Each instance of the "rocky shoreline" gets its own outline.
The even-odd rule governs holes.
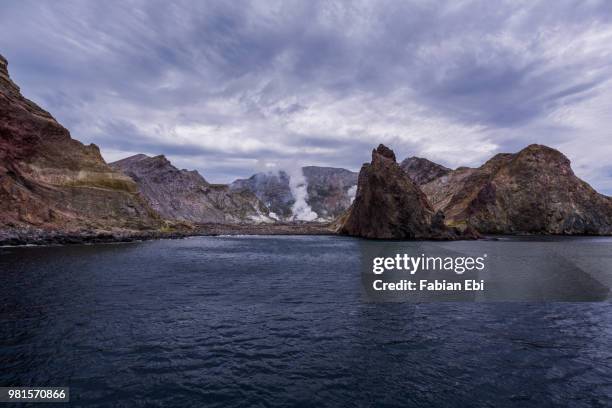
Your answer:
[[[93,244],[124,243],[164,239],[179,239],[196,236],[236,236],[247,235],[251,236],[276,235],[299,235],[338,236],[342,235],[335,231],[333,224],[313,222],[289,222],[285,223],[265,224],[226,224],[212,223],[180,228],[169,231],[158,230],[154,231],[81,231],[66,232],[60,231],[0,231],[0,247],[39,246],[72,245]],[[516,234],[487,234],[471,239],[498,240],[505,236],[514,237],[536,238],[541,237],[568,237],[568,235],[561,234],[514,233]],[[577,234],[570,237],[602,237],[608,235],[594,234]],[[361,238],[359,239],[380,240],[375,238]],[[434,238],[424,240],[439,240]]]
[[[221,235],[337,235],[330,227],[329,223],[307,222],[285,222],[287,223],[261,224],[203,224],[196,226],[197,233],[193,235],[206,235],[210,236]]]
[[[27,231],[14,231],[10,232],[0,231],[0,246],[36,246],[109,243],[122,243],[161,239],[178,239],[193,236],[246,235],[337,235],[330,229],[329,224],[317,223],[301,223],[253,224],[220,224],[214,223],[197,225],[189,228],[185,227],[170,231],[155,230],[155,231],[77,231],[72,232],[31,230]]]
[[[86,244],[131,242],[158,239],[166,239],[183,238],[194,234],[183,232],[173,232],[169,233],[158,231],[137,231],[129,232],[125,231],[117,232],[99,231],[77,232],[47,231],[45,232],[37,232],[32,234],[14,233],[4,233],[0,234],[0,246],[37,246],[60,245]]]

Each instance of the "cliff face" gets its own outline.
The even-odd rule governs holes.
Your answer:
[[[262,173],[257,173],[247,179],[240,179],[236,180],[230,184],[230,190],[236,192],[249,192],[255,195],[269,209],[272,214],[282,220],[290,219],[292,214],[291,207],[295,201],[291,192],[289,181],[289,176],[283,171],[278,172]]]
[[[382,144],[377,149],[373,150],[371,163],[363,165],[359,174],[357,191],[355,200],[347,212],[339,222],[339,232],[344,234],[369,238],[386,239],[451,239],[457,236],[459,232],[445,228],[443,213],[435,213],[425,195],[415,183],[401,168],[397,163],[393,151]]]
[[[531,145],[515,154],[498,154],[479,168],[459,168],[422,186],[435,210],[443,210],[449,225],[469,224],[482,233],[492,233],[581,234],[612,234],[612,199],[598,193],[585,182],[576,177],[571,168],[569,159],[556,150],[540,145]]]
[[[136,185],[130,178],[111,169],[104,161],[96,145],[86,146],[70,137],[69,132],[56,121],[50,114],[22,96],[19,88],[9,77],[6,60],[0,56],[0,227],[5,235],[31,230],[46,231],[77,231],[87,229],[105,230],[122,229],[140,230],[159,227],[160,223],[158,216],[138,195]]]
[[[311,206],[312,210],[318,214],[320,218],[327,219],[332,219],[337,217],[346,211],[351,204],[355,196],[358,174],[354,172],[341,168],[309,166],[302,168],[307,184],[307,190],[308,196],[306,201]]]
[[[309,166],[301,168],[307,187],[305,200],[312,210],[319,216],[319,220],[330,220],[342,214],[350,205],[355,195],[357,180],[357,173],[341,168]],[[283,171],[271,173],[258,173],[247,179],[240,179],[233,182],[230,186],[233,191],[249,191],[253,193],[275,214],[281,219],[290,220],[293,216],[292,207],[296,200],[291,189],[291,176]]]
[[[163,156],[150,157],[140,154],[110,164],[113,168],[124,173],[135,181],[142,195],[154,209],[166,219],[184,221],[195,223],[233,223],[274,222],[268,215],[268,210],[255,195],[247,191],[238,192],[230,190],[229,186],[209,184],[197,171],[180,170],[175,167]]]
[[[452,170],[426,159],[417,157],[410,157],[401,162],[400,166],[416,184],[420,186],[449,173]]]

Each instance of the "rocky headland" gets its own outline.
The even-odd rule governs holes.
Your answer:
[[[40,236],[91,234],[106,234],[149,231],[156,231],[163,227],[163,220],[139,195],[136,183],[130,178],[116,171],[105,163],[97,146],[91,145],[86,146],[70,137],[70,133],[47,112],[31,101],[23,97],[18,86],[9,77],[7,60],[0,56],[0,241]]]
[[[446,239],[473,238],[474,234],[470,231],[460,231],[456,229],[447,227],[444,222],[444,213],[435,211],[417,184],[405,173],[397,162],[394,152],[382,144],[373,150],[371,163],[364,163],[359,174],[355,200],[347,212],[339,221],[338,232],[342,234],[367,238],[384,239]]]
[[[612,235],[612,199],[595,191],[590,185],[577,177],[572,170],[569,159],[558,151],[546,146],[533,144],[514,154],[498,154],[478,168],[458,168],[421,186],[435,210],[445,212],[447,225],[460,226],[468,225],[485,234],[546,234],[569,235]]]

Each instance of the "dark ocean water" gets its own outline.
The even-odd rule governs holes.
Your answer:
[[[153,407],[332,406],[575,407],[612,406],[612,305],[608,302],[534,302],[374,303],[366,301],[360,275],[363,255],[385,243],[335,237],[205,237],[126,244],[33,248],[0,248],[0,386],[70,386],[71,406]],[[487,252],[511,257],[517,265],[537,265],[533,268],[518,268],[525,274],[554,277],[566,287],[557,293],[569,300],[577,298],[568,287],[579,291],[598,290],[593,300],[604,300],[612,271],[612,241],[605,239],[566,240],[506,242],[414,243],[423,251]],[[532,289],[541,292],[546,286],[541,282]]]

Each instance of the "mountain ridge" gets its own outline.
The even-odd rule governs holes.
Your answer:
[[[406,172],[417,185],[421,185],[447,174],[451,171],[451,169],[424,158],[414,156],[405,159],[400,163],[400,167]]]
[[[612,235],[612,199],[596,191],[587,183],[576,176],[572,170],[570,160],[558,150],[540,144],[531,144],[516,153],[499,153],[477,168],[462,167],[452,171],[421,186],[436,210],[444,211],[448,224],[468,224],[484,233],[503,234],[529,233],[533,234],[590,235]]]
[[[143,154],[139,154],[114,162],[110,164],[113,168],[124,173],[135,181],[141,194],[148,201],[149,205],[163,217],[170,220],[198,223],[212,223],[273,222],[266,207],[252,194],[245,192],[235,192],[230,190],[229,186],[209,183],[195,170],[179,170],[163,155],[151,157]]]

